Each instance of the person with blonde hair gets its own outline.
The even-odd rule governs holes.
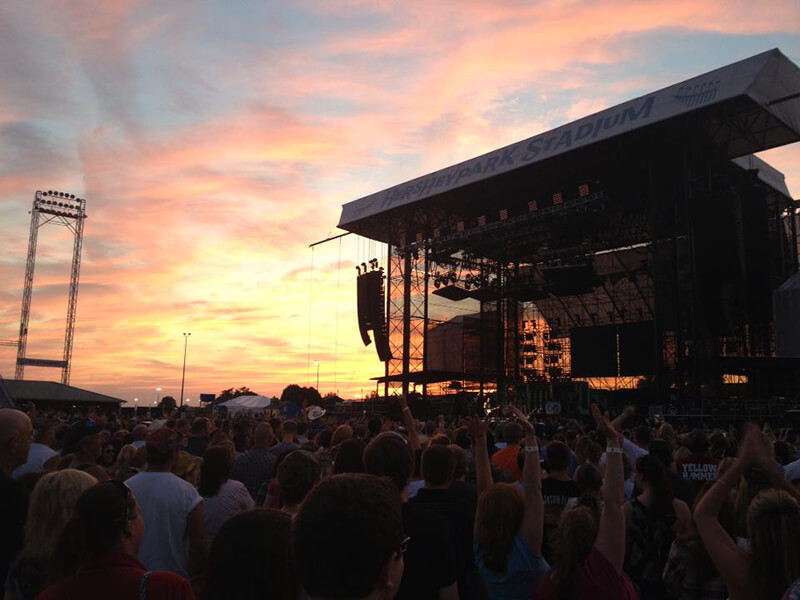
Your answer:
[[[676,434],[673,427],[670,423],[664,422],[659,426],[657,432],[657,437],[667,440],[669,442],[670,446],[673,451],[678,447],[678,443]]]
[[[83,492],[98,482],[94,477],[85,472],[74,469],[67,469],[45,474],[35,486],[31,496],[25,528],[25,546],[15,562],[11,565],[5,588],[5,600],[31,600],[45,589],[47,581],[47,566],[55,550],[60,534],[71,517],[78,499]]]
[[[173,572],[149,570],[136,558],[145,530],[142,513],[131,489],[119,480],[106,480],[86,489],[77,500],[73,516],[64,527],[54,552],[50,570],[52,584],[38,596],[37,600],[138,600],[195,600],[189,581]],[[157,435],[168,428],[163,427],[151,435]]]
[[[694,510],[695,523],[710,557],[727,585],[731,600],[779,600],[792,582],[800,577],[800,492],[790,484],[772,458],[770,444],[756,425],[750,425],[736,460],[703,497]],[[721,526],[718,517],[721,506],[747,469],[758,468],[773,488],[760,491],[754,498],[747,509],[746,526],[750,553],[743,551]]]
[[[336,428],[333,434],[331,441],[331,447],[335,447],[347,440],[353,438],[353,429],[349,425],[343,424]]]

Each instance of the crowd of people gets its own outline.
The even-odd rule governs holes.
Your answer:
[[[780,600],[800,598],[800,440],[792,429],[775,430],[750,424],[738,429],[692,429],[637,417],[630,406],[612,418],[593,404],[590,418],[535,422],[513,405],[505,418],[486,419],[477,416],[419,422],[401,397],[401,419],[331,416],[314,406],[292,420],[258,414],[188,418],[169,408],[153,422],[96,414],[0,410],[0,568],[5,600],[126,599],[438,599]]]

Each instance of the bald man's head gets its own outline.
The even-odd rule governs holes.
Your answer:
[[[274,433],[272,427],[269,423],[261,423],[256,426],[254,433],[254,446],[261,448],[268,448],[272,443],[274,439]]]
[[[33,428],[29,417],[24,413],[15,409],[3,408],[0,411],[0,467],[8,475],[17,467],[25,463],[27,459],[33,434]]]

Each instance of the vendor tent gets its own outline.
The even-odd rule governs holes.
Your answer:
[[[257,395],[242,395],[217,405],[217,408],[221,407],[225,407],[229,412],[233,413],[245,410],[249,410],[258,411],[268,409],[273,399]]]

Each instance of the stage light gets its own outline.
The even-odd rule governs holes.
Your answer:
[[[441,279],[440,281],[439,277],[436,277],[434,281],[434,284],[437,289],[441,287]]]
[[[506,220],[508,217],[508,213],[507,209],[502,209],[501,211],[500,209],[499,216],[500,220]]]
[[[532,200],[528,202],[528,208],[529,212],[536,212],[538,209],[538,204],[536,200]]]
[[[589,195],[589,188],[588,184],[583,184],[578,187],[579,195],[580,197],[584,197]]]
[[[486,222],[486,218],[485,215],[480,215],[477,220],[478,226],[485,226]]]
[[[563,199],[561,192],[560,192],[553,194],[552,199],[553,199],[553,203],[554,205],[558,205],[562,203]]]

